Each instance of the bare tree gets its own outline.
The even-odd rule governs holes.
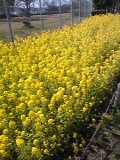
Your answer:
[[[24,12],[27,17],[30,17],[30,11],[31,3],[34,1],[32,0],[18,0],[16,4],[22,11],[23,12]]]
[[[47,8],[46,10],[49,14],[54,13],[58,13],[59,11],[59,6],[58,8],[59,2],[55,0],[47,1],[49,0],[44,0],[43,4],[44,2],[44,6],[45,4]]]
[[[14,0],[6,0],[5,2],[9,13],[9,8],[10,6],[14,6]],[[0,0],[0,13],[4,13],[3,14],[5,13],[4,2],[3,0]]]
[[[33,5],[33,12],[35,15],[35,0],[32,1]]]

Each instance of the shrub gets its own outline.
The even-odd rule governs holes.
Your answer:
[[[91,13],[92,16],[102,14],[106,14],[106,10],[102,9],[95,9],[97,10],[93,10]]]

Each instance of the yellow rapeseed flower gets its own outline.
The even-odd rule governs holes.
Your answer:
[[[53,119],[49,119],[48,122],[48,124],[53,124],[54,120]]]
[[[34,147],[32,147],[32,152],[31,150],[32,155],[34,155],[38,158],[40,158],[41,154],[40,150],[38,148]]]
[[[9,130],[8,129],[4,129],[3,131],[3,135],[4,133],[5,135],[9,133]]]
[[[33,145],[37,146],[39,143],[38,139],[36,139],[33,141]]]
[[[17,128],[16,127],[16,122],[12,121],[9,122],[9,127],[13,129]]]
[[[5,150],[1,149],[0,151],[1,159],[3,157],[4,158],[9,156],[7,152]]]
[[[73,151],[74,153],[78,153],[78,148],[76,147],[74,147]]]
[[[16,141],[16,143],[19,148],[23,148],[25,145],[25,143],[23,139],[19,138],[17,138]]]
[[[49,153],[48,149],[46,149],[43,151],[45,152],[43,153],[48,155]]]
[[[83,111],[84,113],[88,111],[88,108],[87,107],[83,107]]]
[[[59,146],[60,141],[63,140],[69,141],[70,137],[69,133],[73,133],[74,140],[72,146],[75,154],[78,153],[79,147],[83,147],[85,144],[85,140],[75,132],[72,132],[69,126],[71,122],[84,123],[87,119],[88,115],[92,110],[92,106],[96,111],[98,105],[94,105],[101,103],[105,98],[105,93],[110,92],[110,82],[120,74],[120,49],[119,45],[120,19],[120,15],[107,14],[109,15],[92,16],[81,23],[71,26],[64,26],[62,30],[48,31],[49,32],[44,31],[40,34],[31,35],[24,39],[19,37],[17,37],[14,43],[4,43],[0,40],[0,122],[0,130],[2,134],[0,137],[0,158],[5,159],[6,155],[12,159],[14,159],[14,155],[8,155],[13,151],[17,152],[18,157],[22,156],[26,159],[44,159],[44,156],[49,159],[49,154],[51,159],[52,153],[56,153],[57,146]],[[67,136],[64,132],[69,128]],[[94,117],[92,121],[93,125],[95,122]]]
[[[78,134],[76,132],[74,133],[73,134],[73,138],[77,138]]]

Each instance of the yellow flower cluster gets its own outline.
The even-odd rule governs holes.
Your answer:
[[[15,43],[4,44],[0,40],[0,134],[0,156],[2,160],[6,157],[11,157],[11,159],[15,159],[14,155],[15,151],[17,156],[24,160],[33,159],[48,159],[60,146],[63,139],[68,142],[70,138],[75,140],[72,145],[73,151],[76,155],[78,153],[80,148],[85,145],[85,139],[75,131],[67,130],[73,124],[73,120],[79,123],[85,123],[88,115],[95,104],[100,104],[105,97],[105,94],[110,90],[111,82],[115,76],[119,75],[120,71],[120,15],[116,14],[116,15],[109,14],[107,15],[97,16],[91,17],[85,20],[80,24],[71,26],[64,26],[62,30],[56,30],[52,32],[43,32],[39,35],[30,36],[25,39],[17,37]],[[96,120],[92,116],[92,123],[94,124]]]

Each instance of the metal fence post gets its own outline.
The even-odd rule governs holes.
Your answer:
[[[81,0],[79,0],[79,24],[81,21]]]
[[[7,5],[6,0],[3,0],[4,7],[6,15],[9,28],[11,39],[12,42],[14,42],[12,30],[10,22],[10,17],[9,16],[8,9]]]
[[[44,30],[44,26],[43,21],[42,13],[41,0],[39,0],[39,8],[40,14],[41,26],[42,30]]]
[[[60,27],[62,30],[62,23],[61,10],[61,0],[59,0],[59,11],[60,23]]]
[[[114,101],[114,102],[113,106],[116,110],[119,105],[120,107],[120,83],[118,83],[117,88],[116,95]]]
[[[86,16],[86,0],[84,0],[84,19]]]
[[[71,24],[73,24],[73,0],[71,0]]]

